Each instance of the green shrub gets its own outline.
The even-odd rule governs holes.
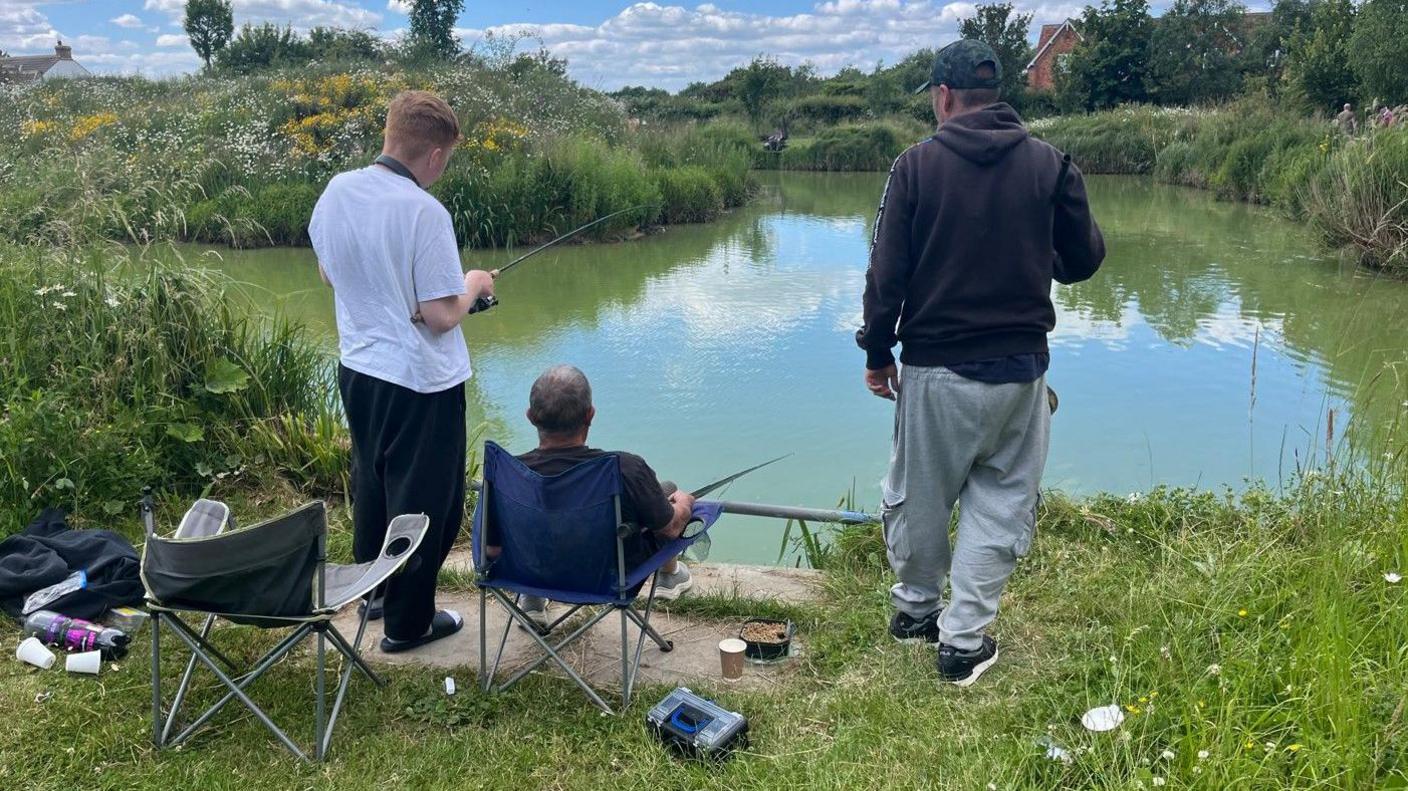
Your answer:
[[[834,127],[823,131],[813,139],[793,143],[779,155],[763,152],[754,161],[761,167],[771,166],[791,170],[822,171],[886,171],[898,155],[914,141],[910,138],[902,136],[905,132],[890,124],[872,123],[859,125]]]
[[[249,207],[250,219],[262,233],[256,234],[256,247],[262,244],[283,245],[305,245],[309,243],[307,228],[314,207],[321,192],[321,186],[307,183],[273,184],[260,189]]]
[[[788,103],[784,112],[787,118],[815,124],[833,125],[862,118],[868,114],[868,108],[865,99],[858,95],[833,95],[816,94],[797,98]]]
[[[215,480],[245,474],[246,465],[267,465],[266,448],[251,442],[258,426],[277,419],[325,427],[300,446],[299,457],[320,460],[316,473],[296,480],[326,493],[345,472],[346,453],[310,452],[311,445],[345,449],[346,435],[334,413],[330,362],[321,346],[299,327],[276,320],[267,323],[248,319],[231,308],[220,282],[196,269],[147,261],[134,266],[47,248],[0,248],[0,358],[6,359],[6,374],[0,381],[0,444],[6,449],[0,469],[0,535],[10,533],[45,505],[66,505],[82,519],[102,519],[130,506],[143,484],[191,497]]]
[[[714,218],[724,209],[724,197],[718,183],[707,169],[697,166],[687,166],[676,168],[655,170],[652,175],[658,187],[664,203],[660,218],[667,223],[705,222]]]
[[[1380,131],[1370,138],[1343,147],[1331,154],[1305,196],[1305,211],[1312,224],[1330,246],[1351,246],[1367,265],[1408,275],[1408,152],[1408,128]]]

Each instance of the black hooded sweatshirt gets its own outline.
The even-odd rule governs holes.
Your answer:
[[[1055,313],[1050,297],[1052,279],[1068,284],[1085,280],[1097,270],[1105,255],[1104,240],[1090,213],[1083,178],[1075,165],[1063,166],[1063,155],[1051,146],[1030,136],[1017,113],[1004,102],[948,119],[934,136],[907,149],[893,164],[877,216],[864,295],[864,324],[855,337],[867,354],[867,369],[878,370],[893,363],[892,346],[902,343],[901,361],[906,365],[941,366],[1047,352],[1046,334],[1055,327]]]

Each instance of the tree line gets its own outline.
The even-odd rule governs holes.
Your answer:
[[[1058,107],[1064,110],[1095,110],[1133,102],[1169,105],[1195,105],[1225,100],[1244,93],[1255,93],[1308,112],[1327,112],[1347,102],[1393,104],[1408,101],[1408,83],[1401,71],[1408,58],[1408,0],[1365,0],[1357,6],[1350,0],[1277,0],[1270,13],[1248,15],[1244,6],[1234,0],[1175,0],[1163,17],[1152,18],[1147,0],[1104,0],[1099,7],[1087,7],[1077,24],[1083,39],[1059,67],[1056,78]]]
[[[268,23],[243,25],[236,32],[230,0],[186,0],[184,27],[192,47],[209,71],[230,74],[247,74],[262,70],[302,65],[314,62],[348,64],[360,63],[381,64],[392,62],[412,64],[452,61],[464,55],[460,41],[453,33],[454,23],[463,9],[463,0],[412,0],[408,16],[409,28],[407,35],[399,42],[389,42],[368,31],[315,26],[305,34],[288,27]]]

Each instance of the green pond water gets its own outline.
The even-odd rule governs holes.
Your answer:
[[[484,424],[484,435],[520,453],[536,441],[523,414],[531,382],[547,365],[570,361],[592,378],[598,411],[591,444],[641,453],[661,474],[689,488],[786,452],[796,455],[731,485],[728,499],[829,507],[853,487],[858,507],[874,508],[889,449],[893,405],[869,395],[861,381],[863,354],[854,346],[869,236],[884,174],[763,174],[763,193],[753,205],[710,225],[674,227],[639,241],[556,248],[502,278],[499,308],[464,322],[475,373],[469,388],[471,419]],[[1309,233],[1265,210],[1132,178],[1091,178],[1092,205],[1108,240],[1109,258],[1093,281],[1053,291],[1058,311],[1049,380],[1061,397],[1044,485],[1073,493],[1141,491],[1160,484],[1239,488],[1255,478],[1277,485],[1323,455],[1331,410],[1337,445],[1348,423],[1381,436],[1407,412],[1408,284],[1367,275],[1317,251]],[[283,310],[335,340],[331,292],[319,282],[311,249],[220,250],[199,257],[237,279],[258,310]],[[713,532],[712,560],[776,562],[783,523],[729,516]],[[467,252],[464,263],[488,269],[510,258],[506,252]]]

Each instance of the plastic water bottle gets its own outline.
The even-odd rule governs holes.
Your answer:
[[[73,618],[48,610],[40,610],[29,615],[25,620],[23,626],[25,632],[36,637],[44,643],[74,652],[101,651],[104,659],[117,659],[126,655],[130,638],[125,632],[81,619]]]

